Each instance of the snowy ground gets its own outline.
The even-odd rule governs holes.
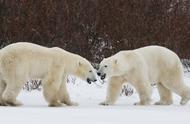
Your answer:
[[[120,97],[117,102],[114,106],[98,106],[99,103],[104,100],[106,92],[106,85],[103,85],[103,87],[99,87],[94,84],[90,85],[84,82],[78,81],[77,80],[77,84],[74,85],[70,83],[68,87],[72,100],[78,102],[80,105],[76,107],[65,107],[53,108],[47,107],[47,104],[44,99],[42,95],[39,91],[26,92],[24,91],[20,94],[18,99],[23,102],[24,105],[21,107],[0,107],[0,124],[31,124],[35,123],[46,124],[72,124],[76,123],[81,124],[125,124],[130,123],[134,124],[143,123],[159,124],[163,122],[167,124],[180,124],[178,123],[186,124],[190,124],[190,102],[184,106],[179,105],[180,98],[174,94],[174,104],[169,106],[153,106],[155,105],[147,106],[134,106],[133,103],[138,101],[138,97],[136,93],[129,97],[125,96]],[[159,100],[158,93],[155,87],[154,91],[152,96],[153,102]],[[190,77],[185,77],[185,81],[190,87]]]

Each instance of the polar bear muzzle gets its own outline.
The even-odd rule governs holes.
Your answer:
[[[97,80],[98,79],[93,79],[87,78],[87,81],[90,85],[91,83],[92,82],[96,82]]]
[[[97,75],[100,76],[101,80],[104,80],[106,78],[106,74],[104,73],[103,75],[101,72],[97,72]]]

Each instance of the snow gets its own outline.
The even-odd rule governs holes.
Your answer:
[[[76,123],[81,124],[120,124],[133,123],[131,124],[147,123],[156,124],[165,123],[180,124],[178,123],[189,124],[190,122],[190,102],[184,106],[179,105],[180,97],[174,94],[173,96],[174,100],[174,104],[169,106],[157,106],[153,105],[147,106],[134,106],[133,103],[138,101],[138,96],[136,92],[130,97],[125,96],[121,96],[118,100],[114,106],[103,106],[97,105],[104,100],[106,93],[106,83],[101,87],[94,84],[89,85],[87,83],[77,79],[75,84],[69,83],[68,88],[72,100],[77,102],[81,105],[73,107],[61,107],[55,108],[47,107],[47,104],[42,96],[42,92],[36,91],[28,92],[24,91],[20,93],[18,99],[23,102],[24,105],[20,107],[0,107],[0,124],[31,124],[35,123],[52,124],[72,124]],[[159,99],[158,93],[156,88],[154,88],[152,98],[152,104]],[[184,77],[185,82],[190,86],[190,77]]]

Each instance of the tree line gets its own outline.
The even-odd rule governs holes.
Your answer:
[[[53,46],[58,46],[71,52],[79,54],[94,62],[99,62],[102,58],[107,57],[121,50],[133,49],[149,45],[160,45],[165,46],[173,50],[182,58],[190,58],[190,0],[14,0],[16,1],[8,0],[0,0],[0,46],[3,47],[8,44],[16,42],[31,42],[50,47]]]

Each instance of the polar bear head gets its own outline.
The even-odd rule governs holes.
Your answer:
[[[119,76],[123,75],[126,71],[125,69],[126,65],[124,58],[119,55],[116,55],[112,56],[108,58],[103,59],[100,64],[99,66],[98,73],[97,71],[98,76],[100,76],[102,80],[106,78],[107,77]]]
[[[83,58],[81,58],[77,63],[77,67],[75,73],[75,75],[82,79],[82,80],[86,80],[90,85],[92,81],[93,82],[97,81],[96,76],[95,70],[94,69],[88,60],[87,60]]]

